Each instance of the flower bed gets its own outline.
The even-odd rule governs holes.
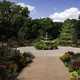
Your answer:
[[[64,62],[65,66],[69,68],[70,76],[70,80],[80,80],[80,53],[73,54],[75,53],[68,51],[70,52],[67,52],[62,56],[59,58]]]

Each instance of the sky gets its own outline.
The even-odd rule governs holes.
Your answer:
[[[52,19],[54,21],[58,22],[62,22],[66,19],[68,18],[73,19],[78,19],[78,17],[80,13],[80,0],[9,0],[15,2],[16,2],[17,5],[22,5],[20,6],[26,7],[27,6],[28,7],[30,11],[30,15],[33,19],[37,18],[41,18],[48,17]]]

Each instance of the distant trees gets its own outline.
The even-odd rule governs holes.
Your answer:
[[[80,39],[80,17],[79,15],[79,20],[77,20],[76,28],[77,30],[76,29],[77,33],[78,39]]]
[[[22,7],[18,5],[17,5],[14,3],[9,2],[4,0],[5,1],[0,1],[0,39],[1,41],[5,40],[5,41],[12,38],[15,38],[15,40],[22,40],[20,41],[26,40],[31,41],[29,40],[35,41],[33,40],[39,39],[44,37],[47,31],[48,36],[50,39],[54,39],[59,38],[60,42],[61,44],[62,42],[62,44],[66,42],[67,44],[67,42],[70,43],[76,43],[80,41],[80,18],[79,16],[79,20],[69,19],[68,18],[65,22],[64,20],[64,23],[58,22],[53,22],[50,18],[46,17],[48,18],[33,19],[29,16],[29,12],[30,13],[27,7]]]
[[[57,38],[57,37],[59,34],[59,30],[61,27],[62,26],[61,23],[57,23],[53,22],[50,18],[46,18],[36,19],[32,20],[29,15],[30,12],[29,11],[27,7],[24,8],[20,6],[15,4],[16,3],[12,3],[7,1],[1,1],[0,4],[0,39],[1,41],[5,40],[10,39],[13,37],[16,39],[22,40],[26,39],[27,40],[33,40],[39,38],[44,37],[47,31],[49,37],[53,39]]]
[[[54,22],[54,23],[53,27],[49,30],[49,34],[51,35],[52,39],[55,39],[59,37],[60,33],[63,23],[61,22]]]
[[[66,45],[70,45],[78,43],[77,42],[78,37],[77,32],[78,31],[77,27],[80,27],[77,25],[78,23],[77,24],[78,20],[71,19],[73,20],[67,19],[63,24],[62,29],[60,35],[60,44]],[[80,29],[79,30],[80,32]]]
[[[45,36],[46,32],[48,33],[48,37],[52,39],[54,39],[58,37],[60,33],[60,28],[61,30],[62,23],[58,22],[54,22],[49,18],[40,18],[42,19],[38,19],[32,20],[32,25],[31,23],[32,29],[32,33],[35,38],[41,38]]]
[[[62,25],[62,24],[57,22],[53,22],[50,18],[44,18],[42,19],[41,20],[41,25],[43,36],[47,33],[46,32],[48,33],[48,37],[52,39],[58,38],[56,37],[59,35],[59,31]]]

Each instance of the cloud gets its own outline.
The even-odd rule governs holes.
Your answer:
[[[28,7],[29,11],[34,11],[35,9],[35,7],[24,3],[16,3],[16,4],[21,6],[24,7]]]
[[[67,9],[62,12],[56,12],[50,15],[49,18],[51,18],[53,21],[58,22],[63,22],[67,19],[78,19],[78,18],[80,14],[80,10],[77,8],[74,7],[72,8]]]

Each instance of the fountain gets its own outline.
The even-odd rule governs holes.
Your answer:
[[[57,41],[55,40],[51,40],[49,37],[48,32],[46,32],[44,37],[41,39],[40,40],[40,41],[35,44],[35,46],[37,49],[46,50],[50,50],[57,49]]]
[[[44,40],[46,41],[50,40],[48,38],[48,32],[46,32]]]

